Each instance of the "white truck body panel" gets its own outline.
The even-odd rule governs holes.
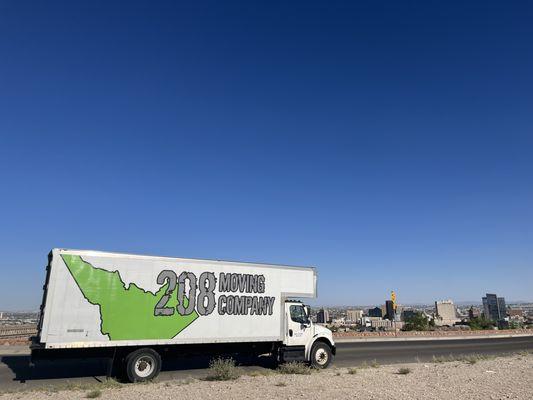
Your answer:
[[[314,268],[235,262],[147,256],[77,250],[53,249],[52,253],[40,330],[40,342],[45,344],[45,348],[74,348],[114,346],[240,342],[283,341],[285,336],[284,315],[284,302],[286,298],[316,298],[316,272]],[[196,289],[192,297],[191,279],[184,280],[185,296],[196,298],[194,311],[186,318],[173,303],[180,303],[180,283],[170,294],[165,308],[174,315],[155,315],[162,310],[153,308],[155,303],[166,303],[160,299],[166,292],[165,287],[170,288],[170,280],[157,281],[162,271],[179,278],[183,272],[191,272],[196,282]],[[199,310],[199,302],[208,306],[214,300],[211,312]],[[201,278],[209,275],[215,278],[215,284],[210,291],[209,281]],[[234,291],[235,286],[231,286],[232,279],[241,285]],[[181,327],[174,330],[173,320]],[[231,301],[234,313],[229,315]],[[198,297],[202,290],[208,295]]]

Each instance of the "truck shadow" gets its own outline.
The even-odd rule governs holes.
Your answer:
[[[1,356],[0,362],[6,365],[13,373],[13,380],[23,383],[34,380],[75,378],[88,377],[105,376],[107,369],[107,360],[101,359],[77,360],[64,360],[42,361],[32,367],[30,364],[30,356]]]
[[[30,364],[30,356],[24,355],[15,355],[13,356],[4,356],[0,357],[0,362],[8,367],[13,372],[13,377],[12,381],[17,381],[21,383],[25,383],[33,381],[82,378],[93,378],[97,380],[105,379],[109,371],[109,360],[102,358],[56,360],[50,361],[44,360],[39,362],[32,366]],[[197,376],[207,375],[211,357],[197,357],[185,357],[181,358],[167,357],[163,359],[162,372],[176,372],[172,376],[179,377],[179,372],[197,372],[193,374]],[[251,366],[270,369],[275,368],[275,364],[269,358],[263,357],[233,357],[236,361],[237,365],[245,367]]]

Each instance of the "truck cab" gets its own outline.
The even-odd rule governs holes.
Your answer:
[[[285,303],[285,324],[284,341],[281,353],[281,357],[282,361],[305,361],[317,368],[326,368],[332,360],[336,352],[335,344],[330,330],[320,325],[313,324],[310,318],[309,312],[309,308],[299,301],[287,300]]]

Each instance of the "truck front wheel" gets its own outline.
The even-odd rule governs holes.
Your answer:
[[[132,352],[126,357],[125,364],[127,377],[130,382],[141,382],[150,380],[156,377],[159,373],[161,369],[161,357],[157,352],[149,348],[144,348]]]
[[[316,342],[313,346],[311,350],[310,358],[310,362],[313,367],[320,369],[324,369],[328,367],[332,360],[332,354],[330,346],[323,342]]]

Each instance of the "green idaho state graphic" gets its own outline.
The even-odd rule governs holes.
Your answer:
[[[73,255],[61,255],[65,263],[84,296],[91,304],[99,306],[101,318],[101,332],[112,340],[171,339],[197,319],[198,315],[195,311],[189,315],[183,316],[176,311],[172,316],[154,316],[154,308],[168,288],[168,283],[162,286],[155,294],[144,290],[131,283],[127,289],[118,271],[109,271],[95,267],[84,261],[81,257]],[[177,307],[177,286],[165,307]]]

